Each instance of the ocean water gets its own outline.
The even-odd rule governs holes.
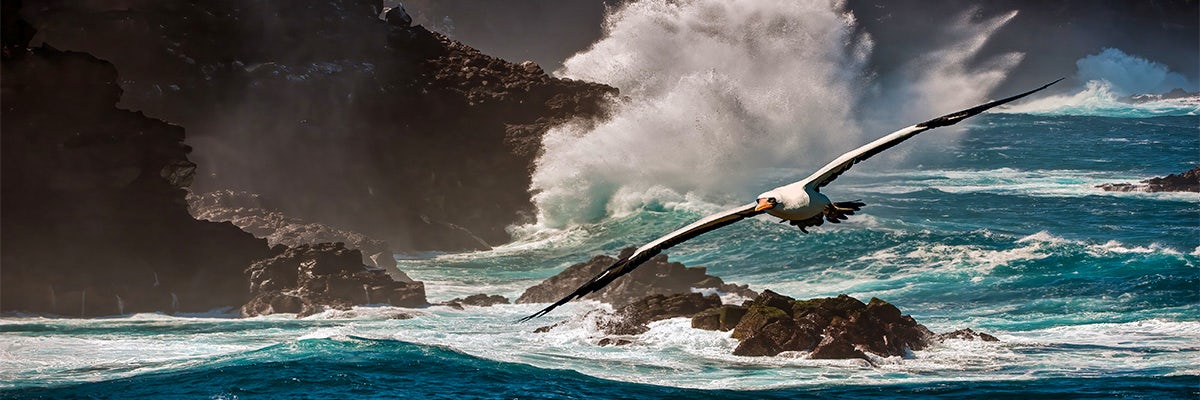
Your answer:
[[[602,336],[582,315],[605,304],[575,301],[531,323],[514,323],[545,305],[404,309],[376,305],[297,318],[290,314],[234,320],[220,311],[199,315],[138,314],[86,320],[0,315],[0,398],[595,398],[599,399],[716,398],[1181,398],[1200,398],[1200,193],[1106,193],[1095,186],[1187,171],[1200,161],[1200,108],[1194,100],[1131,105],[1117,102],[1139,79],[1107,80],[1081,62],[1075,76],[1095,80],[921,135],[857,166],[823,191],[835,200],[861,200],[868,205],[844,224],[827,224],[807,234],[765,218],[739,222],[666,251],[670,258],[734,282],[799,298],[846,295],[886,299],[936,332],[970,328],[996,335],[1001,342],[950,341],[905,357],[834,361],[807,359],[803,353],[761,358],[732,356],[737,341],[727,333],[692,330],[688,319],[661,320],[627,346],[597,347]],[[732,7],[720,0],[644,1],[611,12],[604,40],[568,61],[558,75],[605,82],[623,89],[610,121],[590,126],[564,126],[549,133],[533,179],[538,222],[511,228],[519,240],[483,253],[397,255],[400,270],[425,283],[432,303],[483,292],[515,299],[524,289],[590,257],[640,245],[709,213],[747,202],[763,190],[800,179],[838,154],[906,125],[979,103],[1024,55],[974,60],[979,47],[1012,16],[983,21],[948,17],[943,49],[932,49],[892,76],[873,76],[866,63],[873,45],[869,37],[855,36],[853,16],[810,2],[764,2]],[[1118,52],[1104,52],[1108,66],[1130,65],[1124,77],[1169,75],[1164,66]],[[549,333],[533,333],[534,328],[566,321]]]
[[[599,347],[601,335],[579,316],[603,304],[577,301],[529,324],[513,323],[543,306],[530,304],[456,310],[440,306],[411,310],[372,306],[296,319],[293,314],[234,320],[217,315],[171,316],[144,314],[85,320],[11,316],[0,319],[0,398],[132,397],[245,398],[271,397],[554,398],[664,398],[706,395],[726,398],[1048,396],[1069,397],[1196,398],[1200,391],[1200,195],[1192,193],[1109,193],[1094,186],[1187,170],[1196,161],[1198,117],[1191,115],[1133,118],[990,113],[972,120],[956,144],[913,141],[931,156],[918,165],[874,168],[862,163],[826,191],[837,198],[861,199],[869,205],[847,223],[823,226],[808,235],[766,219],[747,220],[669,250],[670,257],[732,281],[801,298],[846,294],[887,299],[937,332],[971,327],[998,336],[1001,343],[953,341],[901,358],[878,359],[874,362],[811,360],[799,355],[761,358],[732,356],[736,341],[726,333],[692,330],[687,319],[662,320],[628,346]],[[596,223],[531,236],[522,241],[485,252],[400,257],[401,268],[428,286],[431,302],[482,292],[516,297],[529,286],[591,256],[644,242],[724,205],[692,202],[659,205]],[[568,323],[550,333],[534,334],[533,328],[564,320]]]

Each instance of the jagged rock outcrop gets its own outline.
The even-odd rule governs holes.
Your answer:
[[[1170,174],[1164,177],[1159,177],[1147,179],[1137,183],[1129,183],[1107,184],[1097,186],[1106,191],[1131,192],[1131,191],[1152,192],[1200,192],[1200,165],[1194,168],[1180,174]]]
[[[1174,88],[1173,90],[1159,94],[1139,94],[1121,98],[1118,100],[1124,102],[1136,104],[1158,101],[1169,100],[1190,100],[1194,102],[1200,101],[1200,93],[1196,92],[1188,92],[1181,88]]]
[[[383,270],[362,265],[360,251],[347,249],[342,243],[323,243],[289,248],[279,255],[255,263],[244,271],[250,282],[251,299],[241,307],[241,316],[253,316],[277,313],[296,313],[301,317],[321,312],[328,309],[345,310],[356,304],[387,304],[399,307],[415,307],[427,305],[423,282],[402,282],[394,280]]]
[[[465,306],[488,307],[499,304],[510,304],[509,299],[499,295],[475,294],[462,298],[455,298],[443,304],[445,305],[460,310]]]
[[[989,334],[975,331],[969,328],[965,328],[955,331],[936,335],[933,339],[938,342],[943,342],[947,340],[963,340],[974,341],[999,342],[999,339]]]
[[[115,107],[122,94],[117,70],[109,63],[90,55],[47,47],[27,48],[33,31],[18,18],[19,2],[3,1],[3,54],[0,87],[2,155],[0,245],[0,311],[21,311],[85,317],[143,312],[201,312],[220,307],[241,305],[249,298],[240,272],[254,260],[272,254],[266,243],[228,223],[198,221],[188,215],[184,189],[191,181],[196,165],[189,160],[183,128]]]
[[[639,300],[646,296],[689,293],[696,289],[714,289],[720,292],[737,294],[748,298],[758,295],[745,285],[728,284],[718,277],[707,275],[705,267],[687,267],[677,262],[668,262],[666,254],[660,254],[626,275],[618,278],[602,289],[583,297],[621,307]],[[573,265],[563,271],[528,289],[515,301],[519,304],[557,301],[566,296],[610,266],[617,259],[602,255],[595,257],[587,262]],[[632,252],[631,248],[622,252],[622,256]]]
[[[757,298],[740,306],[726,306],[699,314],[693,320],[693,327],[704,329],[732,329],[732,336],[741,341],[732,354],[746,356],[773,356],[785,351],[808,351],[812,359],[826,359],[869,358],[866,353],[882,356],[904,356],[908,350],[920,350],[928,346],[934,338],[934,334],[910,316],[902,315],[899,309],[883,300],[873,299],[867,304],[845,295],[831,298],[798,300],[766,290]]]
[[[504,228],[530,215],[530,175],[543,133],[550,127],[568,120],[601,116],[613,87],[553,78],[534,63],[515,64],[486,55],[422,27],[381,21],[381,0],[340,0],[307,2],[222,0],[201,2],[136,0],[117,2],[38,2],[22,11],[40,32],[38,39],[59,48],[89,52],[114,64],[121,72],[122,106],[187,127],[194,161],[200,165],[193,188],[198,192],[228,189],[258,193],[276,201],[277,208],[289,216],[357,232],[386,241],[400,250],[454,250],[483,248],[510,240]]]
[[[189,194],[187,198],[190,212],[196,219],[218,222],[229,222],[259,238],[267,239],[270,246],[281,245],[292,247],[307,244],[344,242],[347,248],[362,251],[364,265],[383,268],[399,280],[404,281],[413,281],[406,274],[396,269],[395,252],[388,243],[368,237],[360,233],[340,229],[287,216],[270,205],[268,201],[261,196],[250,193],[222,190],[201,194]]]

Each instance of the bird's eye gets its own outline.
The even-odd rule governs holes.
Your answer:
[[[776,202],[777,204],[777,199],[773,197],[767,199],[769,203],[775,204]]]

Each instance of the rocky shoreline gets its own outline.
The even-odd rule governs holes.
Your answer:
[[[777,356],[784,353],[803,354],[810,359],[863,359],[869,361],[874,357],[911,357],[913,352],[947,340],[999,341],[995,337],[968,329],[936,334],[888,302],[875,298],[866,303],[843,294],[837,297],[799,300],[767,290],[739,304],[723,304],[717,293],[701,294],[703,287],[687,287],[663,282],[678,282],[686,273],[678,272],[665,276],[658,276],[659,285],[647,285],[647,289],[661,293],[648,296],[622,299],[614,311],[594,310],[580,318],[603,334],[595,343],[600,346],[627,345],[637,342],[637,336],[650,330],[648,323],[666,319],[684,317],[689,318],[694,329],[730,332],[740,342],[731,354],[741,356]],[[533,329],[535,333],[549,333],[568,322],[564,321]],[[573,267],[545,282],[560,281],[561,276],[574,276]],[[635,278],[630,274],[629,278],[647,284],[646,274]],[[526,294],[538,291],[544,284],[527,289]],[[593,298],[606,303],[603,295]]]
[[[1098,187],[1106,191],[1125,192],[1200,192],[1200,166],[1179,174],[1172,174],[1162,177],[1151,178],[1134,183],[1101,184]]]
[[[381,21],[382,1],[366,0],[240,2],[31,2],[3,1],[3,226],[0,310],[72,317],[91,317],[145,312],[192,313],[232,306],[247,315],[283,312],[308,313],[376,302],[410,306],[426,304],[422,285],[395,268],[395,251],[482,249],[509,240],[504,228],[529,214],[529,176],[542,134],[557,123],[601,117],[613,87],[550,77],[534,63],[512,63],[489,56],[419,26],[409,26],[395,9]],[[494,207],[463,210],[460,198],[491,198]]]
[[[556,124],[604,117],[606,102],[617,90],[603,85],[552,78],[535,64],[498,60],[418,26],[409,26],[395,9],[382,22],[380,1],[348,0],[315,3],[218,1],[202,4],[133,1],[119,8],[98,3],[3,3],[3,227],[0,311],[83,318],[141,313],[198,313],[231,306],[242,318],[286,312],[300,317],[362,305],[429,307],[424,285],[396,269],[396,251],[482,249],[509,239],[503,229],[529,212],[529,176],[543,134]],[[859,358],[904,356],[945,338],[995,340],[967,329],[938,336],[882,299],[863,302],[844,296],[800,301],[768,291],[760,293],[660,256],[585,299],[613,304],[615,312],[594,311],[590,317],[606,335],[598,345],[631,344],[653,321],[687,316],[696,329],[727,331],[741,342],[734,355],[773,356],[786,352],[808,352],[811,358]],[[613,263],[614,257],[597,256],[526,290],[514,303],[554,302]],[[441,304],[458,309],[510,303],[501,296],[478,294]],[[465,212],[457,203],[483,195],[495,205]],[[219,27],[217,37],[192,37],[192,24]],[[246,22],[266,15],[272,24]],[[725,305],[719,297],[747,300]],[[35,37],[51,45],[30,46]]]

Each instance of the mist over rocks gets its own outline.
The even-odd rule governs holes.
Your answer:
[[[531,218],[530,175],[542,136],[549,127],[571,120],[603,116],[606,101],[617,89],[597,84],[552,78],[536,65],[511,63],[481,53],[420,26],[394,25],[380,19],[382,1],[342,0],[323,2],[259,1],[169,2],[138,0],[119,3],[42,2],[28,5],[21,12],[40,31],[36,39],[60,48],[88,52],[113,63],[121,73],[122,107],[187,127],[197,169],[193,187],[198,193],[226,189],[262,194],[276,202],[278,210],[291,217],[353,231],[388,242],[398,250],[457,250],[482,249],[511,240],[504,227]]]
[[[322,224],[314,223],[288,216],[274,208],[269,201],[257,194],[227,190],[199,194],[189,193],[187,197],[189,212],[197,219],[216,222],[229,222],[256,237],[266,239],[271,246],[280,245],[291,247],[307,244],[343,242],[347,248],[361,251],[363,265],[383,268],[395,276],[398,280],[412,282],[411,278],[397,269],[394,257],[395,252],[388,243],[368,237],[358,232],[349,231]]]
[[[720,278],[707,274],[705,267],[689,267],[677,262],[669,262],[665,253],[654,257],[628,274],[618,278],[603,288],[582,298],[611,304],[616,307],[622,307],[647,296],[683,294],[691,293],[695,289],[714,289],[719,292],[736,294],[748,298],[754,297],[758,294],[746,286],[726,283]],[[607,255],[599,255],[586,262],[572,265],[560,273],[547,279],[540,283],[525,290],[515,303],[520,304],[531,303],[554,302],[566,296],[613,264],[617,260]],[[622,257],[632,252],[634,248],[628,248],[621,252]]]
[[[1136,183],[1127,183],[1105,184],[1096,186],[1106,191],[1125,192],[1139,191],[1142,192],[1200,192],[1200,165],[1192,169],[1179,174],[1170,174],[1166,176],[1147,179]]]
[[[297,313],[299,318],[328,310],[348,310],[356,304],[386,304],[398,307],[417,307],[427,305],[423,282],[404,282],[393,280],[383,269],[366,267],[361,262],[362,254],[357,250],[346,249],[343,243],[321,243],[291,247],[274,257],[256,262],[244,271],[249,278],[251,299],[239,309],[241,316],[246,317],[279,313]]]

